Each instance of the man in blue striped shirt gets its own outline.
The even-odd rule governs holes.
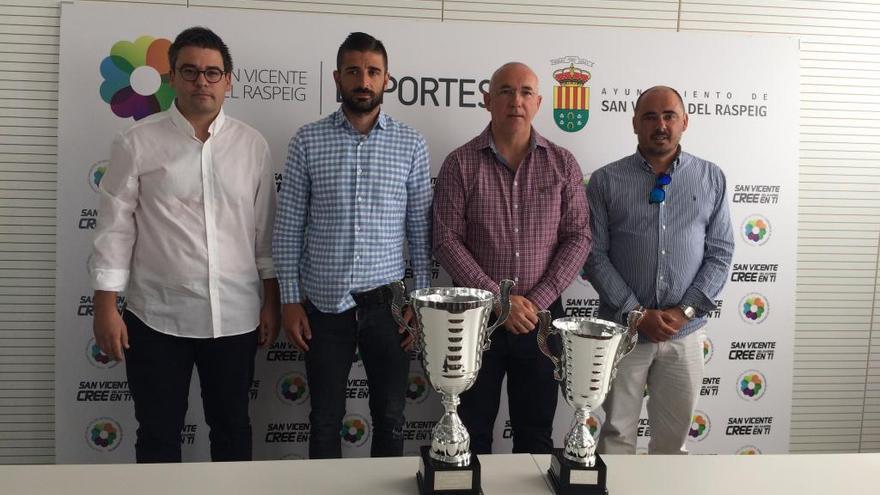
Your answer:
[[[632,123],[639,142],[636,153],[599,169],[590,178],[587,194],[592,214],[593,248],[586,265],[589,280],[600,295],[599,317],[626,325],[632,310],[643,316],[633,319],[639,331],[639,344],[622,362],[604,406],[606,413],[598,448],[601,453],[635,453],[638,421],[646,384],[649,395],[647,408],[651,427],[650,454],[686,454],[686,441],[702,378],[703,366],[702,349],[707,314],[716,308],[715,300],[726,280],[734,247],[724,175],[719,166],[682,151],[679,142],[689,122],[681,97],[674,89],[658,85],[643,92],[637,101]]]
[[[386,50],[380,41],[365,33],[352,33],[339,48],[334,79],[342,98],[341,108],[327,117],[302,127],[290,142],[276,219],[273,243],[273,257],[281,291],[282,325],[288,338],[304,351],[311,402],[309,454],[311,458],[341,458],[340,429],[345,410],[347,380],[356,348],[360,350],[369,384],[369,402],[373,425],[372,456],[402,456],[405,395],[408,376],[411,339],[393,320],[390,310],[391,293],[386,284],[404,278],[404,238],[408,245],[416,289],[429,286],[431,189],[427,145],[419,133],[382,112],[380,106],[388,79]]]

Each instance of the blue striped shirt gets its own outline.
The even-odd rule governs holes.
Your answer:
[[[373,129],[365,136],[353,128],[339,108],[331,115],[302,127],[290,141],[276,216],[273,243],[273,258],[280,287],[282,303],[297,303],[307,298],[322,312],[339,313],[356,306],[351,294],[372,289],[404,277],[404,237],[407,241],[416,289],[429,286],[431,241],[430,236],[431,189],[428,152],[425,140],[418,132],[381,112]]]
[[[726,281],[734,248],[733,234],[726,195],[726,178],[717,165],[684,152],[680,153],[668,172],[673,181],[665,187],[666,200],[659,204],[649,204],[649,194],[655,184],[656,176],[644,158],[638,152],[595,171],[589,179],[587,196],[590,204],[593,245],[586,267],[589,280],[600,296],[599,316],[619,323],[623,315],[641,305],[650,309],[660,309],[684,304],[695,308],[699,317],[687,323],[674,338],[686,336],[705,324],[705,314],[716,308],[714,300]]]

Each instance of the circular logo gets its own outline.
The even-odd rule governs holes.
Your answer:
[[[745,219],[741,227],[741,231],[743,238],[748,245],[759,246],[765,244],[769,239],[771,232],[770,222],[763,216],[755,214],[750,216]]]
[[[347,447],[357,448],[362,446],[369,440],[369,423],[364,417],[357,414],[350,414],[344,418],[341,426],[340,435],[342,440],[342,444]]]
[[[698,441],[704,440],[709,434],[711,428],[711,424],[708,415],[701,411],[695,411],[688,433],[689,440]]]
[[[429,385],[425,376],[419,373],[410,373],[407,387],[405,394],[407,402],[411,404],[419,404],[425,401],[429,394]]]
[[[759,400],[765,395],[767,387],[766,379],[761,372],[754,370],[750,370],[742,373],[737,380],[737,387],[738,395],[745,400],[750,401],[755,401]]]
[[[121,442],[122,438],[122,430],[118,422],[109,417],[104,417],[93,420],[87,427],[85,433],[86,441],[92,448],[101,452],[109,452],[117,448]]]
[[[295,372],[291,372],[281,376],[276,385],[276,393],[280,401],[288,405],[302,405],[309,397],[307,380],[302,374]]]
[[[756,447],[751,445],[747,445],[742,447],[736,451],[736,455],[760,455],[762,451]]]
[[[702,347],[702,352],[704,363],[704,365],[709,363],[711,360],[714,352],[714,348],[711,340],[707,335],[704,339]]]
[[[89,170],[88,179],[90,186],[95,193],[100,192],[99,186],[101,181],[107,170],[109,164],[109,160],[101,160],[92,164]]]
[[[759,293],[750,293],[742,298],[740,305],[740,312],[742,319],[748,323],[759,324],[765,321],[769,314],[769,303],[766,297]]]
[[[94,338],[91,338],[88,342],[86,348],[86,355],[89,362],[94,366],[101,369],[109,369],[114,367],[119,363],[117,361],[107,354],[103,352],[97,344]]]
[[[109,105],[112,112],[118,117],[139,120],[152,114],[169,109],[176,95],[169,82],[170,68],[167,53],[171,43],[168,39],[142,36],[132,42],[122,40],[114,44],[110,50],[110,55],[103,59],[100,65],[100,73],[103,78],[99,91],[101,98]]]

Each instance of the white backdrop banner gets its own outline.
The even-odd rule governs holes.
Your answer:
[[[56,457],[58,462],[132,462],[136,427],[123,365],[110,360],[95,346],[91,331],[93,306],[87,268],[98,205],[97,186],[106,170],[112,137],[137,119],[168,108],[174,96],[167,84],[167,46],[180,30],[197,24],[212,28],[228,43],[234,59],[233,86],[227,97],[226,112],[256,127],[267,138],[280,173],[289,139],[301,125],[319,119],[339,107],[332,75],[338,46],[351,31],[365,31],[382,40],[388,49],[391,81],[385,95],[384,111],[420,130],[428,139],[434,176],[447,153],[482,131],[489,119],[480,97],[495,67],[512,60],[525,62],[537,72],[544,101],[533,125],[546,137],[574,152],[587,178],[594,169],[634,151],[636,143],[630,120],[639,90],[658,84],[672,85],[683,94],[691,124],[683,139],[683,149],[719,164],[727,175],[737,247],[730,279],[709,322],[705,346],[706,374],[690,434],[690,450],[695,453],[782,453],[788,450],[791,398],[796,260],[798,47],[796,39],[575,27],[415,21],[329,15],[77,2],[62,6],[60,73],[56,322]],[[257,355],[257,373],[251,391],[255,459],[301,458],[307,456],[309,397],[302,354],[284,338]],[[371,439],[366,377],[355,355],[348,390],[348,413],[340,430],[346,456],[367,456]],[[406,453],[415,455],[442,411],[414,355],[406,415]],[[186,425],[181,434],[185,460],[208,460],[208,440],[197,385],[194,381]],[[562,296],[568,315],[593,316],[599,302],[587,281],[580,276]],[[510,430],[505,402],[496,424],[495,452],[511,451]],[[569,426],[572,409],[560,399],[554,431],[557,446]],[[640,451],[645,449],[651,428],[644,419],[639,431]],[[434,285],[448,285],[448,278],[435,266]],[[602,426],[599,412],[589,421],[596,431]],[[577,79],[563,91],[560,81]]]

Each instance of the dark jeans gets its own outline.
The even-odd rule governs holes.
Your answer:
[[[398,333],[398,326],[391,314],[390,305],[386,303],[354,308],[339,314],[323,313],[307,301],[305,305],[312,333],[305,361],[311,401],[309,455],[312,459],[341,457],[341,424],[346,411],[346,391],[349,374],[356,348],[360,351],[369,386],[369,403],[373,432],[370,456],[377,457],[401,456],[403,451],[403,433],[405,398],[410,362],[409,354],[399,346],[404,336]]]
[[[125,351],[126,373],[135,408],[135,416],[139,424],[135,447],[137,463],[181,462],[181,431],[184,425],[193,366],[198,370],[205,417],[210,430],[209,436],[212,461],[240,461],[252,459],[252,431],[248,413],[249,393],[254,374],[254,364],[257,342],[257,331],[234,336],[206,339],[171,336],[151,329],[132,313],[126,311],[123,316],[128,332],[130,348]]]
[[[510,422],[513,429],[513,453],[549,453],[553,450],[552,429],[558,395],[559,385],[553,376],[554,367],[550,359],[543,355],[536,344],[537,329],[525,335],[513,335],[502,326],[493,331],[491,348],[483,354],[482,363],[477,379],[472,388],[462,394],[458,411],[471,437],[471,451],[477,454],[490,454],[492,450],[494,424],[499,410],[502,382],[506,373]],[[558,298],[549,308],[553,319],[564,317],[564,309]],[[558,336],[553,336],[551,349],[559,350]]]

